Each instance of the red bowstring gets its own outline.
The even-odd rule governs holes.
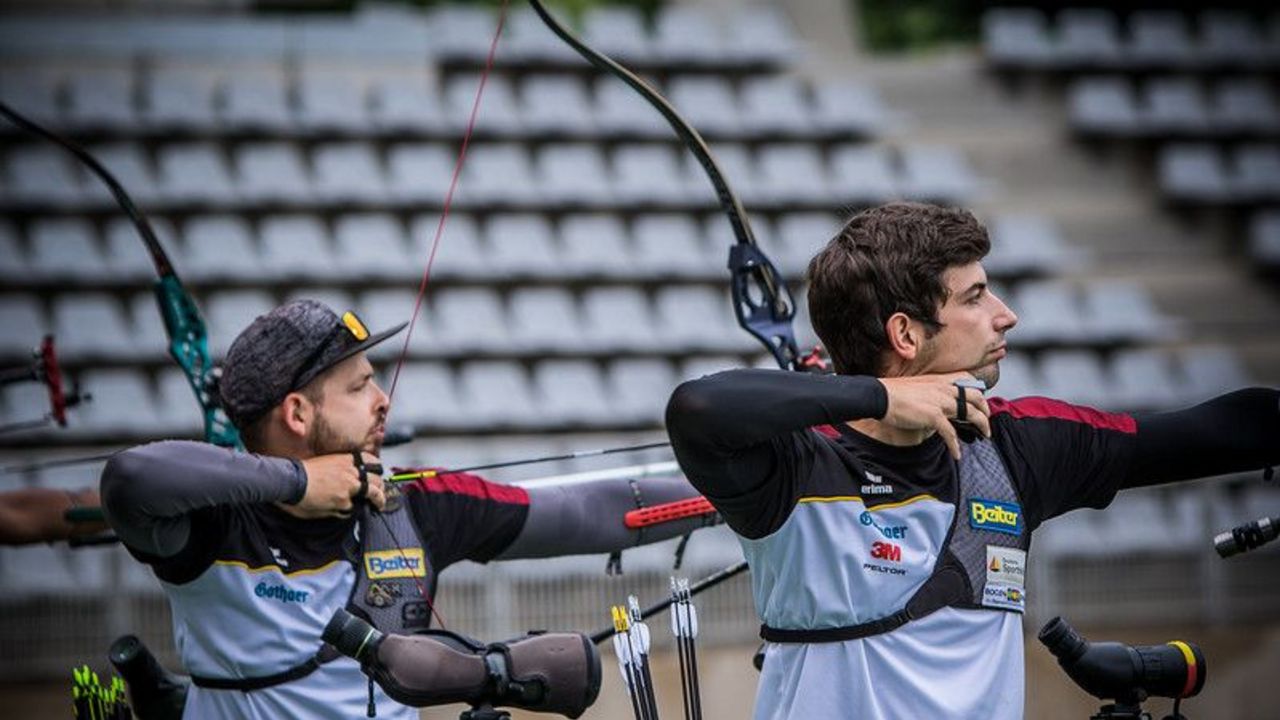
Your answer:
[[[475,125],[484,89],[493,66],[500,37],[503,30],[509,0],[503,0],[500,10],[496,29],[488,53],[485,66],[481,76],[449,187],[443,205],[441,215],[431,247],[416,299],[413,313],[407,330],[403,347],[396,364],[388,393],[388,405],[389,407],[397,385],[399,375],[409,348],[412,333],[419,315],[429,281],[431,270],[450,212],[454,195]]]
[[[493,66],[499,41],[504,27],[508,4],[508,0],[503,0],[499,13],[496,29],[487,56],[451,179],[443,204],[441,214],[415,301],[415,305],[406,333],[403,347],[395,366],[391,383],[387,394],[388,414],[398,381],[399,375],[407,355],[413,330],[422,307],[432,268],[450,213],[454,195],[474,130],[484,90]],[[428,596],[424,581],[415,574],[413,578],[422,597],[441,628],[446,628],[445,622]],[[407,561],[405,551],[393,534],[384,515],[383,520],[391,537],[402,557]],[[426,572],[424,555],[424,577]]]

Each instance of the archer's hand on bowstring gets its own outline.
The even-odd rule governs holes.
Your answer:
[[[314,518],[348,517],[361,497],[367,498],[372,507],[380,511],[385,507],[385,491],[380,458],[370,453],[362,453],[365,482],[361,480],[362,470],[354,461],[353,454],[349,452],[312,457],[301,461],[307,476],[307,484],[304,496],[294,507],[302,516]]]
[[[975,378],[967,372],[954,373],[886,378],[879,379],[886,389],[888,397],[888,408],[882,420],[885,424],[905,430],[935,430],[943,439],[955,459],[960,459],[960,445],[957,431],[951,420],[970,424],[976,431],[989,438],[991,434],[989,405],[977,386],[963,387],[956,382],[976,383]]]

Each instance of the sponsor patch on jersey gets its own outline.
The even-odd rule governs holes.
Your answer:
[[[1022,613],[1025,609],[1026,561],[1026,552],[1020,549],[987,545],[986,550],[986,583],[984,587],[982,602],[984,606],[1013,610]]]
[[[424,552],[421,547],[413,547],[402,550],[389,550],[369,552],[364,554],[364,563],[367,576],[373,580],[398,578],[425,577],[425,561]]]
[[[1003,533],[1017,536],[1022,534],[1023,524],[1021,508],[1018,504],[977,498],[969,498],[968,503],[968,511],[970,527],[977,530],[984,530]]]
[[[1022,588],[996,583],[987,583],[983,590],[982,606],[1000,608],[1020,612],[1025,612],[1025,592]]]

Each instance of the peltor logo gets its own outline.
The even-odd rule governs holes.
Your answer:
[[[375,580],[398,578],[424,577],[425,560],[422,548],[405,548],[403,552],[395,550],[368,552],[364,554],[364,561],[366,573],[369,578]]]
[[[969,525],[974,529],[991,531],[1014,535],[1022,535],[1022,515],[1020,506],[1013,503],[982,499],[970,499],[968,503],[969,507]]]

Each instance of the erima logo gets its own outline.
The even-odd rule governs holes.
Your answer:
[[[283,568],[288,568],[290,564],[287,559],[284,558],[280,549],[268,546],[268,548],[276,563]]]
[[[991,531],[1014,535],[1020,535],[1022,531],[1021,509],[1017,504],[991,500],[979,499],[969,499],[969,514],[970,526],[975,529]]]
[[[894,493],[892,485],[885,483],[882,476],[869,472],[865,472],[865,476],[872,484],[860,485],[860,492],[864,495],[885,495]]]
[[[395,550],[368,552],[364,554],[364,561],[367,577],[376,580],[380,579],[424,577],[425,560],[423,549],[419,548],[406,548],[403,552]]]

